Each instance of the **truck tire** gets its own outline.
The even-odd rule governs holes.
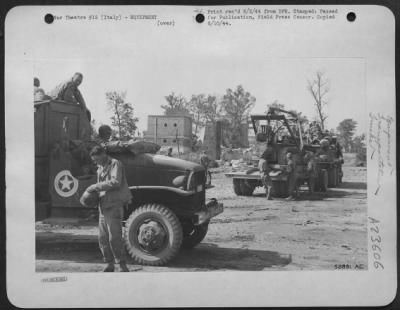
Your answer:
[[[280,181],[272,181],[272,193],[273,197],[281,197],[281,194]]]
[[[337,168],[335,167],[328,169],[328,187],[332,188],[337,186]]]
[[[338,187],[340,184],[340,179],[339,181],[340,176],[340,172],[338,167],[335,167],[336,182],[335,187]]]
[[[282,198],[286,198],[288,195],[288,182],[286,181],[273,181],[272,184],[272,195],[275,197]]]
[[[197,225],[189,224],[185,225],[183,231],[183,236],[182,247],[188,249],[188,248],[192,248],[199,244],[205,237],[208,231],[208,228],[209,222],[206,222],[201,225]]]
[[[240,183],[240,187],[241,195],[246,196],[251,196],[253,193],[255,189],[255,186],[251,186],[253,185],[247,183],[246,180],[241,180]]]
[[[233,179],[233,188],[236,195],[240,196],[242,195],[240,186],[241,180],[237,179]]]
[[[145,204],[132,212],[126,222],[124,233],[125,242],[128,252],[137,263],[142,264],[156,266],[164,265],[176,255],[181,247],[183,236],[182,228],[178,218],[169,208],[160,204]]]
[[[322,169],[320,175],[320,188],[321,192],[326,192],[328,188],[328,171],[326,169]]]

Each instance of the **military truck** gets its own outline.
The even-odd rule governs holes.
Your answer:
[[[131,152],[122,151],[109,154],[124,164],[129,187],[133,195],[133,199],[125,209],[124,222],[124,238],[128,252],[138,263],[152,265],[163,265],[175,256],[181,247],[195,247],[206,236],[210,219],[223,212],[223,205],[214,199],[206,200],[205,183],[205,170],[201,165],[179,159],[161,155],[146,153],[135,154]],[[89,152],[94,143],[91,138],[92,131],[89,114],[78,105],[58,100],[42,100],[34,103],[35,111],[34,121],[35,129],[35,196],[37,221],[49,218],[63,219],[76,217],[84,219],[97,210],[83,207],[79,201],[86,188],[96,182],[96,170],[90,159]]]
[[[288,197],[288,174],[286,171],[286,154],[289,152],[293,154],[293,159],[296,164],[295,172],[297,176],[297,182],[298,186],[304,184],[308,178],[304,156],[306,152],[311,152],[315,154],[315,158],[318,175],[316,181],[315,191],[326,191],[328,187],[335,187],[340,184],[343,176],[341,166],[343,161],[337,148],[337,143],[330,144],[328,152],[321,152],[321,144],[312,144],[307,142],[301,122],[295,113],[277,108],[270,108],[268,113],[250,116],[257,143],[259,143],[260,153],[266,149],[269,151],[267,161],[271,171],[269,174],[272,181],[272,195],[276,197]],[[246,171],[230,172],[224,175],[233,179],[233,189],[236,195],[241,196],[251,196],[256,188],[263,186],[259,170],[257,168],[258,158]]]

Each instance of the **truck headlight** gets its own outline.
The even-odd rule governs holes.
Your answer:
[[[185,187],[187,182],[187,177],[186,175],[176,176],[172,181],[172,184],[176,187],[180,188],[181,187]]]

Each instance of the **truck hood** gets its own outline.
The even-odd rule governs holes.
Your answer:
[[[161,168],[159,169],[164,169],[183,170],[181,171],[189,170],[197,172],[205,169],[199,164],[189,161],[177,158],[167,156],[163,155],[150,154],[146,153],[139,156],[143,156],[146,162],[147,167],[151,166]]]

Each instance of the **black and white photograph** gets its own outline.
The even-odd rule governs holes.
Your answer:
[[[11,10],[6,18],[5,71],[7,222],[7,288],[10,300],[17,306],[85,307],[218,306],[340,306],[384,305],[391,302],[396,293],[396,146],[394,16],[388,8],[376,6],[263,6],[58,6],[18,7]],[[385,285],[385,293],[374,295],[369,292]]]

